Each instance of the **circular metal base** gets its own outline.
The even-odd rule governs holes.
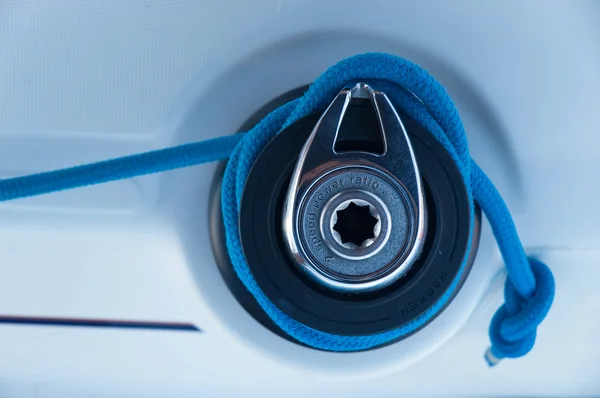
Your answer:
[[[315,184],[301,207],[299,232],[304,250],[318,268],[319,282],[326,286],[333,280],[351,283],[374,281],[394,270],[404,259],[409,240],[415,229],[410,227],[411,223],[410,199],[402,187],[378,171],[355,167],[349,167],[331,172]],[[339,221],[337,211],[342,204],[347,206],[351,203],[363,203],[373,208],[379,219],[371,218],[374,222],[370,227],[372,238],[364,247],[358,247],[354,244],[344,246],[342,239],[344,231],[338,232],[340,243],[334,235],[334,222]],[[375,228],[379,225],[377,236],[375,239]],[[395,239],[389,239],[391,234]]]

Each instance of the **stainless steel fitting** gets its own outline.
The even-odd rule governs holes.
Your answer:
[[[426,208],[419,168],[401,119],[386,95],[365,83],[357,83],[346,87],[337,95],[322,116],[303,147],[294,170],[284,206],[283,227],[286,244],[297,266],[312,279],[326,288],[338,291],[355,293],[376,290],[389,285],[406,274],[422,251],[426,230]],[[370,100],[378,117],[383,145],[383,153],[373,153],[366,151],[336,151],[335,146],[342,121],[353,98]]]

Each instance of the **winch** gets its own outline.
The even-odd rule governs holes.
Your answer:
[[[382,344],[388,344],[406,337],[427,324],[439,314],[438,310],[425,321],[419,321],[445,295],[449,295],[443,305],[447,306],[466,278],[477,251],[480,226],[480,210],[476,207],[471,209],[462,176],[447,151],[431,133],[394,107],[386,93],[378,88],[376,82],[361,81],[346,85],[325,109],[313,113],[287,126],[268,143],[254,162],[244,185],[239,212],[239,228],[244,257],[255,280],[266,296],[295,321],[321,332],[357,337],[389,332],[417,321],[419,326]],[[211,212],[214,237],[213,245],[221,271],[235,296],[253,316],[275,332],[289,338],[263,311],[240,283],[226,254],[219,212]],[[215,186],[220,191],[221,181],[218,177]],[[213,197],[213,204],[220,200],[218,195]]]

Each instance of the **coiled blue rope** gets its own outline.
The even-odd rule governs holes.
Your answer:
[[[412,332],[440,311],[453,292],[464,269],[464,264],[445,295],[431,308],[417,319],[395,330],[368,336],[345,336],[326,333],[310,328],[289,317],[267,298],[256,282],[244,258],[239,236],[238,224],[239,208],[245,182],[252,165],[262,149],[279,131],[305,116],[323,109],[347,82],[358,80],[376,80],[380,88],[385,91],[395,105],[433,134],[446,148],[462,173],[472,207],[477,202],[490,222],[508,271],[505,287],[505,304],[499,308],[492,320],[489,331],[491,347],[485,355],[489,364],[493,365],[503,358],[513,358],[525,355],[534,345],[537,327],[547,315],[554,297],[554,279],[548,267],[537,259],[527,258],[506,205],[489,179],[470,157],[464,128],[454,104],[440,84],[422,68],[404,59],[387,54],[372,53],[359,55],[343,60],[330,68],[313,83],[303,97],[285,104],[271,113],[249,132],[71,168],[4,180],[0,180],[0,201],[4,201],[175,169],[229,158],[222,187],[222,207],[229,255],[237,275],[264,310],[282,330],[299,341],[317,348],[334,351],[357,351],[380,345]]]

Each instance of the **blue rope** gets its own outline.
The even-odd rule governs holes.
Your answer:
[[[243,137],[243,133],[229,136],[198,142],[120,158],[53,171],[0,180],[0,201],[4,201],[38,195],[97,184],[186,167],[198,164],[227,159]]]
[[[476,201],[487,216],[507,267],[508,277],[505,286],[505,304],[498,309],[492,320],[489,331],[491,347],[485,355],[489,364],[493,365],[503,358],[513,358],[525,355],[534,345],[537,327],[548,313],[554,297],[554,279],[548,267],[537,259],[527,257],[521,244],[509,212],[499,193],[485,174],[470,157],[464,128],[453,102],[439,83],[423,69],[407,60],[387,54],[371,53],[351,57],[336,64],[322,74],[301,98],[290,102],[273,111],[247,133],[234,135],[61,170],[10,179],[0,180],[0,201],[41,194],[185,167],[229,158],[222,186],[222,207],[229,255],[237,275],[263,309],[281,329],[297,340],[310,346],[331,351],[358,351],[381,345],[414,331],[438,313],[452,295],[464,270],[464,263],[449,289],[436,304],[419,317],[397,329],[368,336],[345,336],[326,333],[308,327],[292,319],[271,302],[257,284],[244,257],[239,236],[238,223],[240,203],[245,182],[252,166],[264,146],[282,129],[305,116],[323,109],[347,82],[358,80],[376,80],[379,87],[386,92],[394,104],[433,134],[445,147],[461,172],[467,189],[472,209]]]

